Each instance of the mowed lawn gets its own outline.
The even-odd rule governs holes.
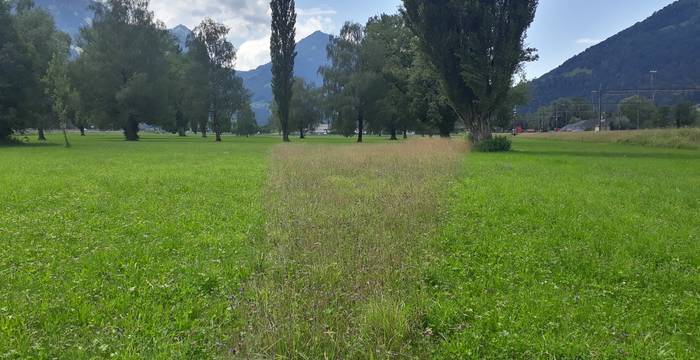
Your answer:
[[[73,148],[63,149],[59,134],[48,139],[56,146],[38,145],[0,148],[0,353],[0,358],[52,357],[73,359],[89,357],[192,358],[208,357],[221,350],[222,342],[230,336],[237,320],[230,308],[244,278],[251,272],[255,257],[252,245],[260,240],[263,220],[261,205],[270,149],[277,140],[272,138],[225,138],[225,142],[217,144],[210,138],[145,135],[140,142],[128,143],[117,133],[110,135],[73,136]]]
[[[466,157],[460,183],[452,194],[452,211],[439,239],[432,258],[425,260],[425,280],[431,289],[432,304],[427,313],[428,323],[439,343],[435,356],[449,358],[676,358],[697,359],[700,355],[700,152],[611,144],[599,144],[537,139],[517,139],[514,145],[514,152],[506,154],[471,154]]]
[[[202,358],[239,356],[236,342],[269,346],[264,349],[244,348],[248,354],[280,355],[292,358],[336,353],[333,357],[422,358],[698,358],[700,345],[700,151],[539,139],[516,139],[513,152],[505,154],[465,153],[459,174],[449,175],[443,190],[423,186],[403,171],[446,171],[451,167],[427,166],[433,157],[420,156],[416,166],[397,166],[394,161],[410,161],[410,153],[379,147],[353,157],[348,146],[332,153],[347,161],[332,163],[343,168],[334,176],[317,149],[275,149],[277,137],[227,138],[220,145],[207,138],[147,135],[138,143],[125,143],[119,135],[88,135],[64,150],[57,134],[49,139],[55,145],[0,147],[0,358]],[[319,187],[300,188],[289,182],[298,195],[280,194],[279,177],[292,162],[309,165],[306,171],[319,172],[322,185],[337,184],[340,195],[374,189],[344,178],[386,185],[381,195],[361,194],[335,217],[332,206],[315,206]],[[367,259],[391,259],[361,267],[365,273],[345,278],[340,271],[354,271],[354,265],[332,264],[333,250],[321,245],[354,239],[339,229],[333,239],[314,241],[302,252],[278,251],[303,243],[306,225],[317,238],[330,225],[364,224],[364,235],[362,246],[347,245],[348,249],[374,249]],[[442,202],[433,218],[423,213],[414,224],[396,197],[426,190]],[[308,311],[318,311],[311,330],[283,335],[276,341],[263,331],[287,325],[250,320],[290,318],[303,326]],[[269,206],[279,200],[304,199],[303,214],[271,214]],[[318,283],[303,270],[315,257],[336,279]],[[388,201],[386,219],[344,221],[343,212],[377,215],[376,201]],[[394,273],[399,279],[362,282],[366,298],[353,296],[351,280],[386,276]],[[352,143],[352,139],[325,137],[306,140],[312,148]],[[296,305],[261,318],[255,311],[262,300],[273,306]],[[318,294],[343,300],[316,308]],[[404,191],[395,188],[404,175],[415,181]],[[370,144],[352,145],[365,148],[388,141],[369,136]],[[323,212],[316,221],[309,221],[314,207]],[[294,277],[279,277],[287,267],[292,266]],[[294,204],[283,203],[280,212],[293,212]],[[376,161],[385,152],[397,160]],[[342,314],[359,314],[365,317],[346,320]],[[333,334],[340,320],[344,334]],[[405,144],[413,152],[431,151]],[[297,179],[314,183],[313,174]],[[399,252],[402,241],[411,250]],[[343,291],[333,294],[336,282]]]

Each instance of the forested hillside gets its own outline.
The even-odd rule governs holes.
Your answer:
[[[653,14],[647,19],[590,48],[569,60],[554,70],[532,82],[533,99],[525,109],[528,113],[561,97],[591,97],[591,92],[602,86],[604,90],[633,89],[647,90],[651,88],[651,76],[650,71],[655,70],[654,89],[673,89],[699,87],[700,83],[700,41],[700,0],[680,0]],[[674,94],[674,100],[668,95],[659,94],[658,101],[678,101],[677,97],[685,96],[696,101],[700,100],[700,93],[692,94]]]

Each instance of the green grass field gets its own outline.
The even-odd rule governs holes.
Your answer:
[[[73,148],[62,148],[59,135],[51,135],[49,144],[0,147],[0,358],[342,358],[631,358],[694,359],[700,352],[700,151],[529,138],[516,138],[513,152],[505,154],[467,153],[461,148],[462,140],[443,141],[415,139],[394,144],[371,136],[368,144],[354,145],[351,139],[321,137],[282,146],[276,137],[227,138],[220,144],[202,138],[147,135],[138,143],[123,142],[120,135],[91,134],[83,139],[73,135]]]

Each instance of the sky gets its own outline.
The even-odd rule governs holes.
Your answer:
[[[673,0],[541,0],[534,23],[528,33],[527,45],[538,49],[540,60],[526,65],[527,79],[538,77],[555,68],[571,57],[583,51],[587,48],[650,16],[656,11],[673,2]],[[231,28],[230,39],[238,49],[236,68],[240,70],[250,70],[269,61],[269,45],[270,21],[269,0],[151,0],[151,6],[157,17],[171,27],[183,24],[191,29],[207,16],[225,24]],[[318,30],[335,35],[345,21],[365,22],[371,16],[382,13],[396,13],[402,0],[297,0],[297,41]]]

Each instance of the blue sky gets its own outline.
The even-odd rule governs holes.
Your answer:
[[[673,2],[673,0],[540,0],[540,7],[528,37],[528,45],[539,49],[540,61],[528,65],[526,70],[528,78],[540,76],[587,48],[648,17],[656,11]],[[209,16],[232,27],[231,40],[238,48],[237,69],[248,70],[269,61],[269,0],[150,0],[157,16],[171,27],[181,24],[192,27],[204,16]],[[298,22],[298,37],[304,37],[317,30],[335,34],[345,21],[349,20],[364,23],[370,16],[381,13],[396,13],[402,0],[297,0]]]

